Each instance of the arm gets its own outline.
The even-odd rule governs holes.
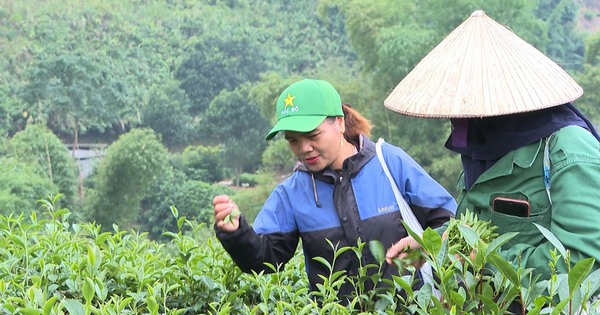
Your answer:
[[[224,247],[243,272],[259,271],[272,272],[264,263],[270,263],[274,265],[285,264],[294,255],[298,242],[298,233],[296,229],[287,229],[287,232],[283,232],[283,228],[287,221],[278,219],[287,217],[284,209],[279,209],[277,194],[273,193],[259,214],[254,229],[248,224],[244,217],[238,214],[229,220],[226,219],[227,215],[232,214],[232,209],[237,209],[237,205],[226,196],[217,196],[213,201],[215,212],[215,227],[216,235]],[[255,230],[262,231],[258,234]],[[268,227],[268,231],[263,228]]]
[[[239,266],[241,270],[248,273],[252,271],[259,272],[264,271],[267,273],[274,272],[264,264],[267,262],[276,266],[279,264],[284,264],[294,255],[298,242],[298,236],[293,233],[280,233],[258,234],[252,229],[244,218],[240,217],[239,229],[231,233],[216,229],[216,234],[223,246],[230,255],[235,263]]]
[[[456,202],[451,194],[439,183],[428,174],[416,161],[400,148],[386,145],[382,148],[392,149],[392,152],[385,155],[390,171],[395,180],[398,187],[404,198],[410,206],[414,214],[425,230],[427,227],[438,228],[454,216],[457,207]],[[383,150],[385,154],[389,150]]]

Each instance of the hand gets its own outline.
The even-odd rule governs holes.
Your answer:
[[[409,255],[409,251],[414,250],[418,250],[422,248],[420,244],[416,240],[410,236],[405,237],[393,244],[387,251],[386,254],[386,262],[389,264],[393,264],[393,259],[400,259],[400,260],[404,259]],[[413,263],[416,268],[420,268],[426,260],[422,259]]]
[[[232,232],[236,231],[239,227],[239,222],[240,212],[238,207],[228,195],[218,195],[213,198],[213,204],[215,220],[217,228],[223,231],[228,232]]]

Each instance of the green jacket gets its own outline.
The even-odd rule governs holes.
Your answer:
[[[551,261],[550,251],[554,248],[532,223],[537,223],[549,229],[571,253],[571,262],[575,263],[583,258],[596,257],[596,269],[600,260],[600,144],[591,133],[577,126],[569,126],[559,130],[550,137],[549,146],[551,171],[550,176],[550,187],[551,205],[544,182],[544,171],[543,166],[545,139],[520,148],[505,155],[479,177],[470,190],[466,193],[462,176],[459,180],[459,192],[457,217],[467,209],[478,214],[481,220],[491,220],[498,228],[498,233],[519,232],[519,234],[503,247],[502,255],[516,266],[520,255],[521,267],[535,268],[534,275],[540,274],[542,279],[550,279],[550,269],[547,263]],[[492,202],[495,197],[507,197],[528,200],[530,204],[530,217],[513,216],[492,211]],[[563,263],[559,268],[558,273],[565,273],[566,269]]]

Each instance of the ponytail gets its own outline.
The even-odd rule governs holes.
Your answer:
[[[356,142],[360,134],[363,134],[370,138],[371,133],[372,125],[370,121],[363,116],[356,110],[352,108],[350,104],[342,104],[342,109],[344,113],[345,117],[345,131],[344,136],[347,140],[352,142]]]

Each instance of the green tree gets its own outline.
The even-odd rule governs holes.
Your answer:
[[[600,53],[600,32],[596,32],[596,33],[587,38],[585,43],[584,68],[584,72],[577,74],[577,80],[584,90],[584,95],[576,101],[576,106],[582,110],[593,123],[600,129],[600,109],[597,104],[600,104]]]
[[[196,146],[193,145],[188,147],[182,152],[180,157],[183,171],[189,179],[212,183],[220,181],[224,179],[224,168],[222,160],[222,150],[221,146],[204,146],[200,145]]]
[[[103,131],[118,122],[118,108],[124,105],[117,100],[124,99],[110,85],[106,78],[113,76],[110,67],[102,63],[109,61],[81,52],[67,52],[41,54],[27,71],[26,75],[28,83],[24,86],[21,92],[21,97],[28,105],[28,111],[35,119],[45,122],[50,128],[56,132],[73,136],[74,142],[74,147],[77,147],[80,133],[92,129]]]
[[[203,121],[203,133],[206,139],[214,144],[223,144],[223,159],[226,167],[231,169],[236,179],[235,183],[239,185],[239,176],[243,171],[252,172],[259,168],[262,153],[266,144],[264,138],[269,128],[268,122],[261,116],[258,106],[249,100],[249,85],[245,85],[232,91],[222,91],[210,104]]]
[[[584,42],[582,35],[578,33],[577,28],[579,7],[575,1],[569,0],[562,0],[557,2],[547,19],[548,31],[548,36],[550,41],[545,52],[555,61],[564,68],[571,71],[583,69]]]
[[[190,104],[184,91],[177,86],[178,83],[172,78],[166,78],[164,82],[150,89],[148,102],[141,110],[141,126],[150,128],[160,134],[165,144],[171,147],[187,143],[191,135],[193,128],[193,122],[191,117],[188,112]]]
[[[163,175],[159,181],[155,181],[142,201],[142,208],[137,225],[141,231],[149,232],[150,237],[154,239],[163,239],[162,234],[167,231],[178,233],[177,219],[173,215],[171,211],[171,206],[176,206],[180,218],[184,216],[189,220],[193,220],[211,227],[213,220],[213,213],[212,200],[216,194],[231,194],[235,193],[225,186],[217,184],[213,185],[208,183],[196,180],[190,180],[181,172],[170,170]],[[182,229],[189,228],[187,226]]]
[[[58,193],[58,188],[52,182],[48,176],[45,176],[44,171],[38,164],[29,163],[22,161],[16,157],[0,156],[0,213],[4,215],[14,214],[18,215],[22,213],[27,216],[37,209],[36,201],[44,198],[49,195],[54,195]]]
[[[36,165],[43,171],[39,176],[47,179],[57,187],[64,196],[64,206],[74,210],[77,198],[77,168],[74,160],[69,151],[62,141],[47,128],[40,124],[30,124],[22,131],[16,133],[12,138],[8,144],[8,149],[9,155],[25,163]],[[38,198],[42,198],[46,196],[38,196]]]
[[[232,90],[246,82],[254,82],[258,80],[260,73],[266,70],[265,56],[262,50],[252,38],[250,34],[244,34],[234,38],[218,37],[211,37],[202,40],[195,44],[193,53],[179,67],[176,73],[177,79],[181,81],[181,85],[192,102],[191,111],[192,115],[200,115],[204,113],[213,99],[223,90]]]
[[[151,129],[135,129],[123,135],[108,147],[103,158],[100,162],[94,184],[94,188],[89,199],[89,219],[93,220],[102,225],[104,229],[109,229],[113,223],[123,226],[131,226],[138,218],[140,211],[140,203],[149,187],[163,176],[168,159],[168,153],[166,149],[161,143],[159,137]]]
[[[280,173],[291,172],[295,163],[296,163],[297,159],[290,149],[287,141],[282,138],[278,138],[280,139],[275,139],[269,142],[266,149],[263,153],[262,158],[262,164],[264,168]]]

